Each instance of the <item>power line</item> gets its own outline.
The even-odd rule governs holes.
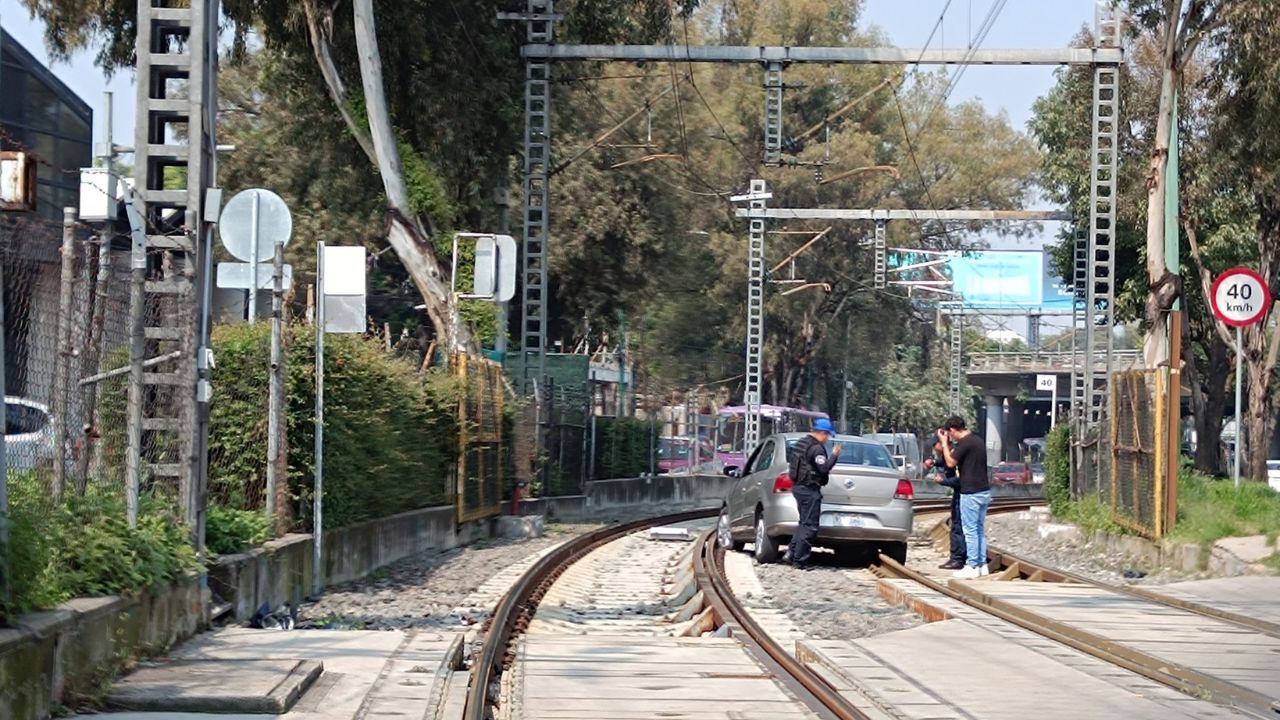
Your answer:
[[[715,122],[720,129],[723,136],[749,165],[754,162],[732,137],[725,126],[720,120],[696,84],[694,77],[694,72],[689,41],[688,19],[687,15],[682,18],[687,59],[689,82]]]

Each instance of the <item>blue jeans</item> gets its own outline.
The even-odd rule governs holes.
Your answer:
[[[985,528],[986,515],[992,500],[991,494],[990,490],[960,495],[960,509],[967,554],[967,565],[971,567],[981,567],[987,563],[987,542]]]

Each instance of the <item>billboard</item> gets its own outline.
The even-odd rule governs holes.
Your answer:
[[[945,264],[915,268],[939,258],[935,255],[905,252],[894,253],[890,257],[889,268],[906,268],[895,279],[923,281],[946,279],[952,282],[952,291],[962,296],[967,306],[978,309],[1001,310],[1023,310],[1030,314],[1041,313],[1069,313],[1073,305],[1073,288],[1050,270],[1050,255],[1041,251],[983,251],[953,255]]]

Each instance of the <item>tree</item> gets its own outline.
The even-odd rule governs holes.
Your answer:
[[[1167,315],[1179,293],[1178,280],[1167,270],[1165,252],[1165,209],[1170,141],[1174,110],[1182,83],[1185,63],[1191,59],[1200,43],[1214,31],[1226,0],[1128,0],[1126,4],[1135,21],[1135,28],[1152,33],[1159,44],[1159,96],[1155,122],[1154,140],[1147,179],[1146,257],[1149,300],[1146,310],[1147,333],[1144,349],[1147,367],[1156,367],[1169,360]]]
[[[1275,80],[1280,76],[1280,30],[1274,22],[1274,5],[1258,0],[1240,0],[1222,9],[1220,32],[1215,35],[1211,50],[1216,61],[1205,80],[1209,98],[1203,131],[1213,156],[1199,176],[1200,203],[1183,206],[1183,221],[1205,296],[1212,271],[1224,270],[1214,260],[1252,263],[1276,296],[1280,286],[1280,140],[1276,137],[1280,128],[1280,87]],[[1266,465],[1278,408],[1274,379],[1280,348],[1280,332],[1272,328],[1273,317],[1244,330],[1241,348],[1221,322],[1212,323],[1224,343],[1242,354],[1246,372],[1247,408],[1242,422],[1244,447],[1249,473],[1257,481],[1266,481]]]

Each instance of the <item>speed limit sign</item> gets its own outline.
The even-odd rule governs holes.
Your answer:
[[[1263,319],[1271,306],[1272,299],[1269,287],[1262,277],[1255,271],[1245,268],[1235,268],[1223,273],[1215,282],[1211,291],[1211,302],[1214,314],[1226,324],[1233,327],[1247,327]]]

